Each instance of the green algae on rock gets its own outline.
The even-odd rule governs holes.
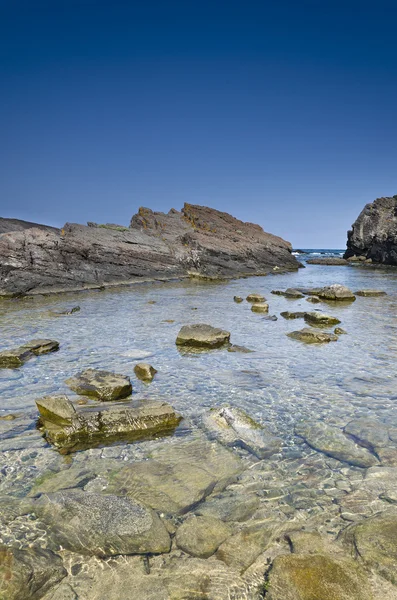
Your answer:
[[[202,348],[206,349],[217,348],[224,346],[230,342],[230,332],[204,324],[196,324],[192,325],[187,325],[182,327],[179,332],[176,341],[176,345],[197,348]]]
[[[132,387],[130,379],[128,376],[121,375],[106,371],[93,369],[87,369],[68,379],[65,382],[75,393],[95,398],[102,401],[110,401],[127,398],[132,392]]]

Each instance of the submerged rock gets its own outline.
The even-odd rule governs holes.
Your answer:
[[[274,527],[273,523],[253,522],[244,527],[241,531],[230,537],[218,548],[216,555],[218,559],[242,574],[271,543]]]
[[[321,299],[332,301],[354,301],[356,298],[351,290],[345,286],[338,284],[334,284],[320,289],[316,295]]]
[[[309,446],[327,455],[342,461],[359,467],[366,468],[379,464],[378,459],[366,449],[358,446],[339,430],[322,422],[315,422],[301,421],[295,425],[295,434],[303,438]]]
[[[282,444],[282,440],[275,436],[264,427],[255,421],[243,411],[234,407],[225,406],[223,407],[211,410],[203,416],[202,423],[205,429],[216,436],[222,442],[229,446],[239,446],[244,448],[256,456],[261,459],[267,458],[280,450]]]
[[[349,422],[344,428],[344,432],[352,437],[362,445],[373,451],[376,448],[385,447],[391,444],[390,443],[388,429],[384,424],[374,419],[366,418],[361,418],[359,419],[355,419]]]
[[[268,313],[269,309],[269,307],[268,303],[264,302],[260,302],[258,303],[253,303],[251,307],[251,311],[253,312],[262,313]]]
[[[127,398],[132,392],[132,386],[128,376],[120,375],[111,372],[93,369],[86,369],[75,376],[67,379],[65,383],[77,394],[85,395],[103,401],[110,401]]]
[[[28,342],[17,348],[0,352],[0,368],[17,368],[23,365],[28,360],[35,356],[57,351],[59,348],[59,342],[48,339],[36,339]]]
[[[388,294],[387,293],[381,290],[369,289],[363,289],[355,292],[356,297],[357,296],[368,297],[374,297],[385,296]]]
[[[236,352],[241,353],[252,353],[253,351],[243,346],[235,345],[230,345],[227,350],[232,353]]]
[[[197,324],[193,325],[187,325],[182,327],[177,336],[176,343],[179,346],[185,346],[199,348],[206,348],[208,349],[222,347],[230,342],[230,332],[204,324]]]
[[[248,520],[255,512],[258,508],[260,503],[259,497],[254,494],[232,494],[225,492],[225,495],[218,497],[210,498],[201,504],[195,512],[197,515],[213,517],[226,522],[233,521],[239,522]]]
[[[293,312],[289,311],[283,311],[283,312],[279,314],[285,319],[291,320],[295,319],[304,318],[306,314],[306,312],[302,311]]]
[[[317,296],[310,296],[306,298],[306,301],[311,303],[315,303],[316,304],[321,302],[320,298]]]
[[[126,404],[108,407],[98,410],[88,407],[79,409],[78,413],[67,397],[47,397],[36,401],[40,414],[40,418],[46,440],[64,453],[102,445],[108,445],[117,441],[133,441],[172,434],[182,418],[168,403],[147,400],[136,407]]]
[[[113,495],[100,495],[75,489],[45,494],[33,501],[33,511],[51,532],[52,536],[60,546],[74,552],[102,557],[126,554],[164,553],[170,550],[171,542],[168,532],[156,513],[142,504],[130,498],[123,498]]]
[[[350,558],[339,556],[333,556],[325,554],[292,554],[284,556],[279,556],[275,558],[270,569],[267,574],[266,599],[273,600],[373,600],[372,594],[366,574],[357,562]]]
[[[0,544],[0,598],[3,600],[39,600],[54,586],[67,576],[67,572],[62,563],[61,557],[50,550],[37,547],[26,548],[21,549],[9,548]]]
[[[218,548],[232,533],[230,527],[217,518],[206,516],[191,516],[178,528],[175,539],[178,547],[185,552],[193,556],[201,558],[208,558],[215,553]]]
[[[310,328],[303,328],[302,330],[291,332],[286,335],[293,339],[307,343],[327,343],[333,341],[337,341],[338,337],[334,334],[320,331]]]
[[[304,294],[298,290],[293,288],[288,288],[288,289],[284,291],[280,290],[272,290],[271,294],[280,295],[290,299],[300,299],[304,297]]]
[[[347,333],[343,328],[337,327],[334,330],[334,334],[336,335],[340,335],[347,334]]]
[[[247,301],[251,303],[261,303],[266,301],[266,299],[263,295],[256,293],[250,293],[246,298]]]
[[[184,514],[190,510],[213,492],[219,492],[232,482],[244,469],[242,461],[232,452],[216,442],[212,443],[202,440],[194,440],[171,444],[152,452],[151,459],[141,462],[126,465],[111,477],[107,491],[116,494],[122,494],[135,499],[156,510],[168,514]]]
[[[358,554],[365,565],[376,570],[381,575],[396,585],[397,581],[396,575],[397,569],[397,508],[392,508],[382,513],[369,518],[355,525],[349,527],[343,531],[340,537],[345,543],[349,545],[353,554]]]
[[[312,325],[321,326],[335,325],[340,323],[341,321],[337,318],[331,315],[326,314],[319,312],[314,311],[312,312],[307,312],[304,317],[305,321]]]
[[[154,377],[157,372],[157,370],[149,364],[147,363],[139,363],[134,367],[134,371],[137,377],[142,380],[146,382],[148,382],[152,381]]]
[[[62,311],[49,311],[50,316],[60,317],[61,316],[67,316],[75,313],[80,311],[81,310],[80,306],[75,306],[70,309]]]

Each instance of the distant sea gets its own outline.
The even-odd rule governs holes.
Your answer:
[[[301,248],[303,249],[299,249],[293,250],[292,254],[298,257],[302,260],[306,260],[313,257],[336,257],[341,258],[347,249],[307,249]]]

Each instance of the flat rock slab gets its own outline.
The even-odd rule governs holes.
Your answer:
[[[61,558],[56,554],[50,550],[42,549],[38,547],[19,549],[0,546],[0,599],[5,600],[40,600],[47,592],[67,575],[67,571],[63,566]]]
[[[170,551],[171,542],[169,535],[160,519],[153,510],[130,498],[122,498],[112,495],[100,495],[79,490],[65,490],[60,492],[45,494],[33,501],[33,510],[52,533],[53,537],[59,545],[73,552],[103,557],[124,554],[162,553]]]
[[[101,445],[106,445],[122,441],[134,441],[172,434],[182,419],[168,403],[148,400],[136,405],[125,404],[114,406],[107,406],[100,410],[90,407],[85,407],[76,412],[74,405],[63,395],[62,397],[47,397],[36,401],[40,414],[40,419],[46,439],[63,453],[67,453]]]
[[[315,311],[307,312],[304,317],[304,320],[308,323],[313,326],[323,326],[336,325],[342,322],[338,318],[331,315]]]
[[[178,547],[185,552],[193,556],[200,558],[208,558],[215,553],[219,546],[230,536],[232,532],[230,527],[217,518],[206,516],[191,516],[178,528],[175,539]]]
[[[364,290],[359,290],[355,292],[356,297],[357,296],[366,297],[375,297],[386,296],[387,294],[385,291],[372,289],[362,289]]]
[[[320,289],[316,295],[321,299],[332,301],[354,301],[356,298],[351,290],[345,286],[338,284],[334,284]]]
[[[230,341],[230,332],[204,324],[195,324],[193,325],[187,325],[182,327],[177,336],[176,343],[179,346],[183,346],[208,349],[221,347],[227,345]]]
[[[78,394],[85,395],[103,401],[110,401],[127,398],[132,392],[132,386],[129,377],[105,371],[93,369],[88,369],[65,381],[65,382],[72,390]]]
[[[253,303],[251,307],[251,311],[253,312],[260,313],[268,313],[269,309],[269,304],[265,302],[260,302],[256,303]]]
[[[213,492],[219,492],[235,480],[236,476],[244,470],[243,464],[239,457],[218,443],[211,443],[204,440],[195,440],[191,442],[173,443],[152,453],[152,459],[127,465],[112,476],[109,482],[108,490],[117,494],[123,493],[129,497],[134,498],[159,511],[170,514],[184,514],[190,510]]]
[[[307,343],[326,343],[338,340],[338,336],[334,334],[320,331],[310,328],[303,328],[302,330],[290,332],[286,335],[292,339],[293,339]]]
[[[225,406],[218,409],[212,409],[202,417],[202,422],[204,429],[228,446],[239,446],[247,450],[256,456],[261,459],[267,458],[279,451],[282,445],[282,440],[274,435],[264,427],[251,418],[243,411],[237,408],[228,406]]]
[[[356,561],[350,558],[333,556],[324,554],[314,554],[298,555],[289,555],[276,557],[267,575],[266,599],[273,600],[373,600],[372,594],[366,574]]]
[[[272,290],[271,294],[280,295],[290,299],[300,299],[304,297],[304,294],[298,290],[293,288],[288,288],[288,289],[284,291],[280,290]]]
[[[39,355],[57,351],[59,348],[59,344],[56,340],[44,339],[34,339],[17,348],[0,352],[0,368],[17,368],[21,366],[30,359]]]
[[[197,515],[214,517],[225,522],[235,521],[240,522],[248,520],[259,507],[260,501],[259,497],[254,494],[234,495],[226,492],[224,496],[211,498],[202,503],[196,511]]]
[[[395,584],[396,582],[397,560],[397,508],[392,508],[380,514],[365,520],[344,530],[341,535],[342,540],[350,546],[352,552],[357,553],[362,561],[369,567],[378,571],[381,575]]]
[[[321,422],[311,422],[303,421],[295,424],[295,433],[306,441],[307,444],[316,450],[339,460],[359,467],[366,468],[379,464],[378,459],[367,450],[354,444],[354,442],[345,436],[340,430]]]
[[[342,258],[331,257],[327,258],[326,257],[322,258],[314,258],[306,260],[307,264],[321,265],[336,266],[342,266],[347,265],[349,264],[347,260]]]
[[[227,539],[218,549],[216,555],[218,559],[242,574],[271,543],[274,531],[274,525],[271,523],[255,522],[249,524],[240,531]]]
[[[262,295],[257,293],[250,293],[246,298],[247,301],[251,303],[260,303],[265,302],[266,298]]]
[[[344,432],[352,437],[361,445],[373,450],[375,448],[390,446],[389,434],[386,425],[374,419],[364,418],[360,419],[355,419],[349,422],[344,428]]]

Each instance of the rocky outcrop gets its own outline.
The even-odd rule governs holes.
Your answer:
[[[0,234],[12,232],[23,231],[27,229],[37,228],[46,231],[51,231],[58,232],[59,229],[49,226],[26,221],[17,219],[5,218],[0,217]]]
[[[376,263],[381,263],[393,265],[397,265],[397,195],[394,196],[378,198],[373,202],[366,205],[348,232],[347,249],[345,253],[344,258],[348,259],[352,257],[370,259]]]
[[[283,239],[264,232],[260,226],[240,221],[229,215],[210,208],[186,204],[180,212],[173,209],[168,213],[157,213],[143,208],[133,217],[129,228],[115,227],[92,227],[68,223],[60,230],[36,227],[0,230],[0,295],[15,295],[96,288],[112,285],[131,283],[148,279],[167,279],[192,275],[198,275],[210,278],[239,276],[297,269],[301,265],[291,253],[291,245]]]

